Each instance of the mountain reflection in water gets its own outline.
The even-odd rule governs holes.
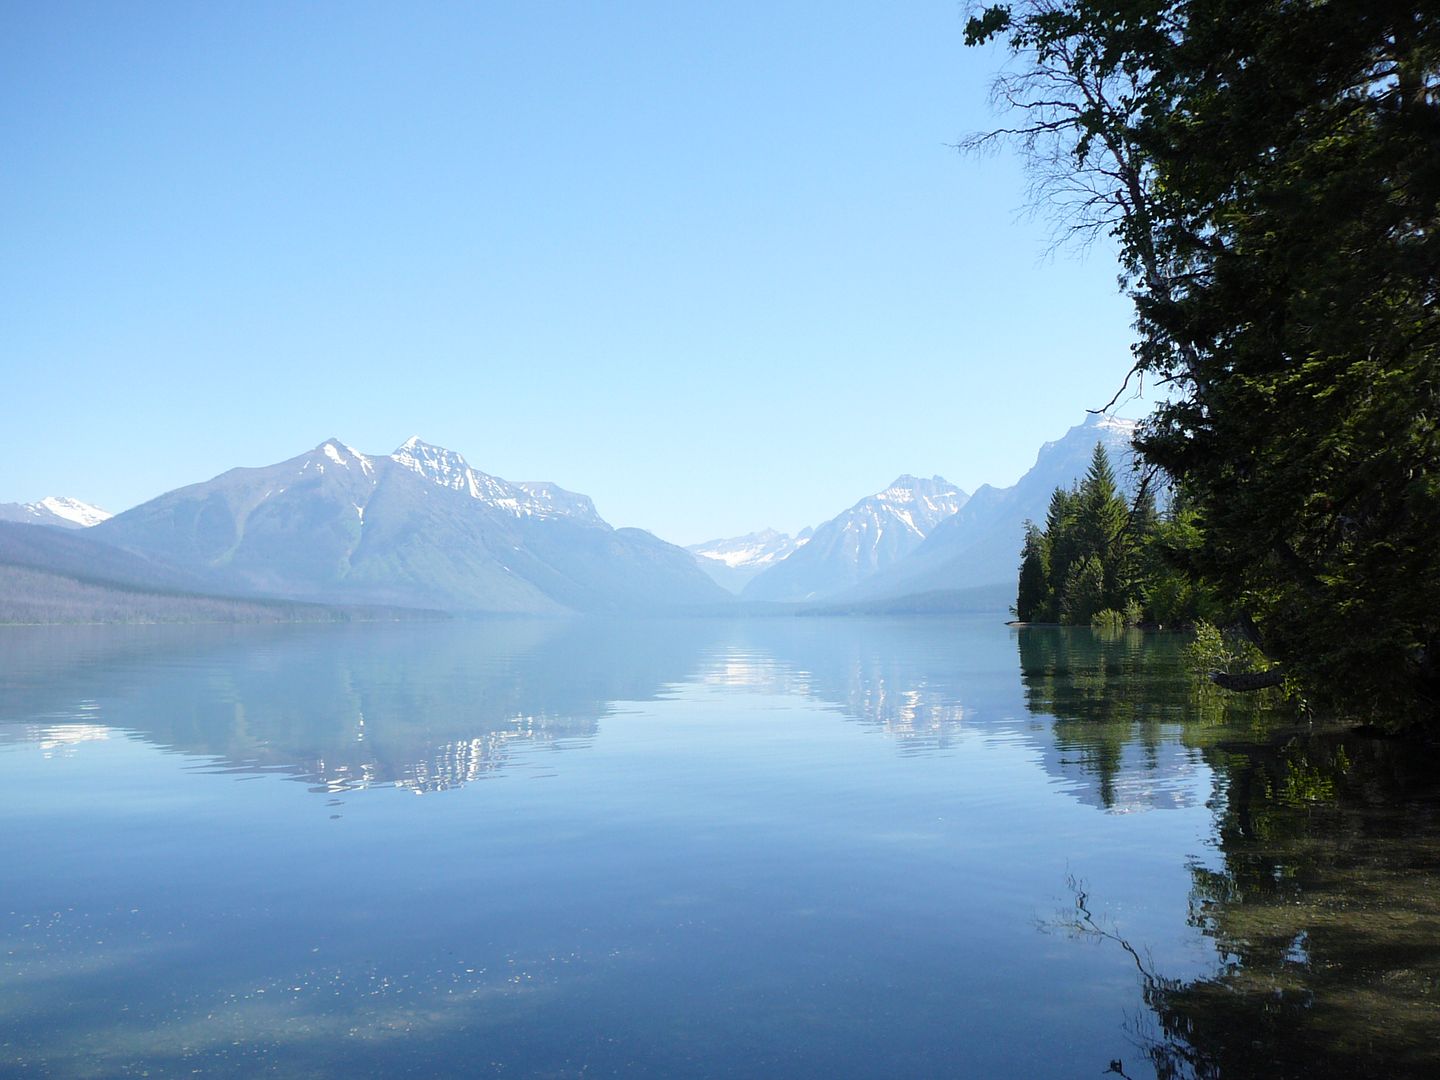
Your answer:
[[[529,621],[312,627],[0,628],[0,741],[55,761],[124,739],[180,755],[188,772],[292,778],[324,797],[343,794],[383,836],[437,834],[414,852],[372,856],[427,867],[409,880],[435,892],[419,929],[383,920],[431,895],[371,874],[333,932],[296,919],[294,946],[334,932],[333,1024],[358,1032],[376,979],[405,980],[429,947],[434,971],[490,1003],[514,1047],[493,1061],[578,1076],[585,1066],[547,1056],[599,1009],[669,1019],[679,1033],[645,1051],[587,1049],[614,1074],[733,1070],[773,1075],[828,1075],[899,1059],[938,1075],[955,1054],[993,1074],[1059,1049],[1018,1043],[1019,1032],[1073,1024],[1101,991],[1050,972],[1087,973],[1129,995],[1129,1019],[1089,1033],[1076,1075],[1101,1074],[1112,1059],[1132,1078],[1440,1076],[1440,761],[1408,743],[1298,725],[1271,702],[1226,700],[1189,679],[1180,636],[999,625],[998,620],[769,618],[744,621]],[[0,1018],[29,1024],[33,1061],[51,1016],[83,1028],[86,1014],[59,1009],[75,963],[31,921],[10,930],[9,944],[48,979],[54,1001],[0,978]],[[205,879],[197,863],[190,889],[214,889],[211,907],[252,930],[251,949],[212,959],[206,978],[278,979],[265,942],[279,909],[226,907],[280,885]],[[565,763],[594,759],[571,803],[529,788],[485,800],[491,815],[474,821],[461,787],[494,778],[550,776]],[[1029,937],[1071,873],[1086,907],[1052,922],[1083,937],[1103,930],[1110,959],[1004,937],[1003,924]],[[546,1029],[508,980],[486,983],[524,947],[568,1021]],[[307,903],[309,849],[369,863],[369,849],[338,834],[289,853]],[[381,786],[427,795],[408,818],[374,804]],[[1176,879],[1173,902],[1141,916],[1160,866]],[[449,960],[452,941],[482,913],[475,960]],[[192,988],[196,1011],[249,996],[228,986]],[[152,1060],[99,1049],[76,1074]],[[958,1034],[969,1025],[1012,1049],[988,1058]],[[464,1040],[429,1050],[442,1072],[470,1058]],[[1001,1000],[987,980],[1034,969],[1031,981]],[[1062,817],[1070,849],[1037,847],[1036,836]],[[447,845],[473,853],[432,884]],[[383,1067],[372,1045],[347,1060],[362,1072]],[[847,1016],[854,1040],[841,1055],[831,1017]],[[674,987],[706,987],[692,1016]],[[1117,849],[1146,836],[1165,838],[1163,851]],[[220,1042],[199,1059],[219,1068],[231,1042]],[[812,1031],[804,1058],[786,1024]],[[1165,822],[1198,820],[1192,843]],[[235,1046],[256,1034],[236,1012]],[[629,981],[632,964],[667,993]],[[725,754],[714,774],[693,757]],[[1045,866],[1014,865],[1045,850]]]
[[[23,734],[51,738],[99,720],[168,749],[214,760],[214,768],[289,774],[327,793],[391,784],[422,794],[452,788],[502,769],[517,753],[579,745],[593,736],[615,700],[652,700],[668,679],[683,678],[695,661],[693,642],[647,634],[641,648],[633,638],[641,624],[517,621],[464,625],[418,623],[357,627],[145,628],[126,633],[64,629],[39,631],[39,640],[27,642],[45,661],[28,681],[7,693],[0,722],[18,713],[45,717]]]
[[[943,620],[773,619],[730,622],[706,620],[507,620],[496,622],[307,627],[46,628],[18,634],[10,647],[12,682],[0,704],[0,738],[63,741],[114,727],[165,748],[212,760],[214,769],[289,774],[324,794],[392,784],[420,794],[441,791],[493,774],[519,755],[585,746],[616,707],[657,700],[688,684],[812,700],[892,740],[903,754],[942,751],[958,746],[966,730],[967,696],[991,697],[1014,684],[1005,667],[1006,635],[993,635],[983,652],[967,626],[947,633]],[[1199,757],[1177,740],[1186,684],[1177,674],[1178,642],[1165,638],[1106,649],[1057,629],[1020,634],[1027,707],[1036,714],[1056,714],[1056,724],[1027,722],[1012,711],[985,719],[987,734],[1009,729],[1039,749],[1045,769],[1081,802],[1120,812],[1186,804]]]
[[[815,699],[917,751],[952,746],[964,723],[963,666],[934,643],[933,626],[882,622],[861,628],[853,621],[775,619],[760,622],[543,620],[346,627],[195,627],[40,629],[15,635],[9,646],[11,681],[0,707],[0,739],[61,740],[118,727],[159,746],[215,761],[215,768],[289,774],[326,793],[392,784],[420,793],[446,790],[501,769],[517,754],[585,745],[618,702],[652,702],[685,683]]]

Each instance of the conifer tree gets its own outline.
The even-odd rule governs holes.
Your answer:
[[[1170,388],[1137,444],[1192,502],[1197,545],[1188,550],[1197,596],[1210,591],[1315,703],[1384,721],[1440,721],[1440,302],[1440,4],[1405,0],[1015,0],[980,9],[966,26],[968,43],[1005,38],[1017,60],[1000,76],[996,97],[1019,115],[972,144],[1013,137],[1029,156],[1036,186],[1076,232],[1115,237],[1137,316],[1133,374],[1148,375]]]
[[[1100,567],[1102,586],[1099,607],[1122,608],[1125,600],[1119,594],[1120,547],[1128,516],[1125,503],[1118,493],[1114,474],[1107,451],[1101,442],[1094,446],[1091,463],[1079,490],[1079,502],[1076,525],[1080,550],[1085,558],[1094,558]]]
[[[1090,553],[1073,565],[1067,575],[1062,604],[1062,621],[1073,624],[1087,625],[1096,613],[1107,607],[1105,591],[1105,572],[1100,558]]]
[[[1057,487],[1052,494],[1047,512],[1044,534],[1047,539],[1049,562],[1047,578],[1047,592],[1052,601],[1048,614],[1052,620],[1059,617],[1058,605],[1063,595],[1066,580],[1071,566],[1081,554],[1075,527],[1078,508],[1078,496],[1076,492]]]
[[[1147,607],[1152,590],[1163,610],[1163,621],[1171,624],[1196,617],[1192,601],[1199,595],[1183,578],[1184,572],[1165,544],[1193,543],[1198,534],[1192,525],[1170,526],[1160,517],[1151,485],[1143,483],[1130,508],[1121,497],[1106,450],[1097,444],[1085,477],[1075,489],[1058,488],[1052,493],[1044,530],[1027,521],[1016,606],[1017,616],[1024,621],[1057,621],[1086,624],[1099,611],[1109,609],[1149,620],[1160,618]]]
[[[1032,521],[1025,521],[1026,533],[1019,576],[1016,615],[1021,622],[1044,621],[1054,621],[1053,605],[1049,584],[1049,546],[1045,535]]]

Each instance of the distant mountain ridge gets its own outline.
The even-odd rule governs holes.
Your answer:
[[[976,603],[974,590],[1013,585],[1025,519],[1043,520],[1053,489],[1071,486],[1084,474],[1096,443],[1105,446],[1126,493],[1135,487],[1133,421],[1093,415],[1039,450],[1034,466],[1008,489],[984,485],[971,497],[938,475],[925,480],[907,474],[817,527],[792,537],[772,529],[680,548],[638,529],[614,529],[601,518],[590,498],[545,481],[509,481],[473,468],[461,454],[411,437],[388,455],[363,454],[334,438],[274,466],[235,469],[166,494],[114,517],[72,498],[0,506],[0,520],[10,532],[0,536],[0,565],[16,568],[10,580],[41,588],[47,574],[97,587],[176,592],[191,596],[478,613],[651,612],[665,611],[820,612],[942,611]]]
[[[905,558],[923,543],[928,534],[942,521],[958,512],[969,501],[967,494],[938,475],[924,479],[905,474],[881,491],[862,499],[847,510],[815,528],[808,543],[757,576],[743,589],[743,598],[756,601],[807,601],[834,595]]]
[[[221,592],[326,602],[401,605],[453,611],[544,613],[662,609],[724,600],[725,594],[699,570],[690,554],[639,529],[611,529],[587,498],[546,482],[511,483],[471,468],[461,454],[411,438],[389,455],[366,455],[333,438],[299,456],[271,466],[233,469],[211,480],[172,491],[94,527],[95,538],[177,568]]]
[[[1038,452],[1035,464],[1012,486],[1001,490],[984,484],[958,513],[938,525],[911,556],[832,598],[851,603],[950,589],[966,589],[1016,580],[1025,519],[1043,522],[1054,488],[1071,486],[1084,475],[1097,442],[1105,446],[1123,493],[1131,498],[1136,484],[1134,437],[1137,421],[1094,414],[1056,440],[1045,443]]]
[[[65,528],[87,528],[108,519],[112,516],[109,512],[74,498],[50,496],[33,503],[0,503],[0,522],[11,522],[50,525]]]
[[[701,569],[725,589],[738,594],[750,580],[805,545],[814,533],[808,527],[793,537],[770,528],[737,537],[711,540],[685,548],[696,556]]]
[[[413,436],[388,457],[435,484],[463,492],[491,507],[517,516],[552,517],[569,517],[599,526],[608,527],[598,514],[589,498],[566,490],[548,482],[509,482],[473,469],[459,453],[429,444]],[[345,451],[373,467],[373,460],[346,447]]]

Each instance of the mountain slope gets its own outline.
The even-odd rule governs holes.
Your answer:
[[[437,616],[435,612],[364,606],[333,606],[260,598],[241,598],[204,592],[203,583],[194,576],[80,534],[79,530],[2,522],[0,526],[0,623],[92,623],[366,621]]]
[[[200,577],[176,569],[152,558],[118,549],[95,538],[91,531],[74,528],[46,527],[0,522],[0,565],[27,569],[59,576],[123,587],[164,591],[196,591],[204,585]]]
[[[905,475],[880,492],[862,499],[841,514],[817,527],[808,543],[751,581],[742,594],[746,600],[781,601],[806,601],[837,594],[894,564],[919,547],[934,528],[965,506],[968,496],[938,475],[927,480]]]
[[[233,469],[214,479],[163,495],[96,527],[96,538],[188,570],[212,587],[236,593],[333,602],[403,605],[458,611],[553,613],[567,610],[606,611],[712,603],[724,596],[685,552],[637,530],[614,530],[599,517],[588,499],[547,483],[516,485],[472,469],[459,454],[411,438],[390,456],[366,456],[333,439],[304,454],[269,467]]]
[[[983,485],[957,514],[937,526],[926,540],[910,556],[842,594],[836,599],[852,602],[941,590],[970,588],[1015,580],[1026,519],[1043,522],[1054,488],[1068,487],[1084,476],[1096,443],[1104,443],[1121,486],[1129,497],[1135,482],[1133,442],[1135,422],[1093,415],[1060,438],[1041,447],[1034,466],[1014,485],[1003,490]]]

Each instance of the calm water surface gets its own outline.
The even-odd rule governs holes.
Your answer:
[[[1440,976],[1434,767],[1377,739],[1254,736],[1264,717],[1228,714],[1188,685],[1174,639],[1015,628],[980,619],[490,623],[256,628],[0,629],[0,1073],[45,1075],[961,1076],[1098,1077],[1117,1061],[1127,1076],[1362,1075],[1429,1075],[1438,1062]]]

